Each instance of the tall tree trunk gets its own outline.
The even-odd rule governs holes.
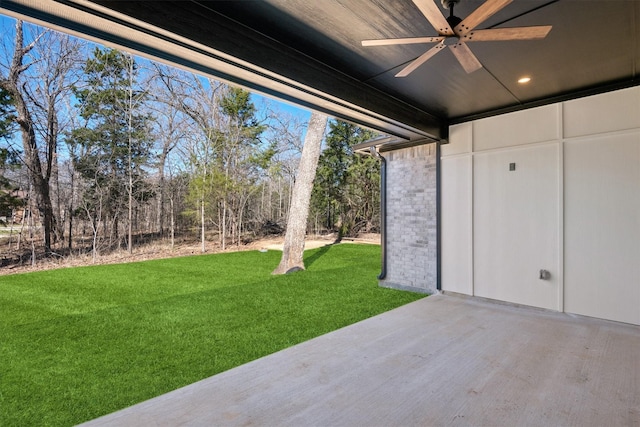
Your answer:
[[[200,217],[201,227],[201,252],[204,253],[206,252],[206,248],[205,221],[205,202],[203,197],[201,201],[200,211],[201,219]]]
[[[172,252],[174,250],[175,240],[175,229],[174,208],[174,202],[173,195],[170,195],[170,226],[171,244],[171,248]]]
[[[60,201],[59,180],[57,152],[57,143],[59,128],[58,118],[56,112],[55,97],[50,96],[47,106],[47,126],[46,139],[45,143],[47,148],[45,178],[47,182],[48,190],[54,189],[55,197],[48,196],[52,204],[51,225],[51,232],[54,238],[54,243],[63,237],[62,235],[64,228],[60,227],[56,219],[62,218],[60,211]],[[53,201],[56,202],[54,207]]]
[[[36,200],[43,224],[44,232],[44,247],[47,254],[51,253],[51,237],[54,221],[54,213],[51,201],[49,185],[50,171],[43,168],[39,154],[34,126],[34,120],[21,89],[19,80],[21,75],[30,67],[24,64],[25,57],[35,46],[37,39],[24,47],[24,42],[22,21],[17,21],[15,43],[12,61],[7,77],[0,78],[0,86],[10,93],[16,109],[17,114],[16,121],[21,129],[25,160],[36,195]]]
[[[68,227],[68,246],[69,252],[70,254],[72,249],[73,243],[73,202],[70,202],[68,209],[69,224]]]
[[[313,112],[310,118],[301,155],[297,176],[293,187],[282,257],[280,263],[272,274],[284,274],[291,271],[301,270],[305,269],[303,258],[306,228],[312,189],[324,134],[329,117],[321,113]]]
[[[29,211],[29,236],[31,244],[31,265],[33,268],[36,264],[36,256],[35,243],[35,239],[33,231],[35,227],[35,225],[33,215],[33,211],[31,208]]]
[[[158,175],[158,184],[157,207],[157,230],[161,238],[164,238],[164,215],[165,193],[165,165],[167,156],[167,152],[164,148],[159,158]]]
[[[224,198],[222,202],[222,218],[221,222],[222,226],[221,231],[221,250],[225,251],[226,247],[226,241],[227,235],[226,236],[227,227],[227,223],[226,225],[227,219],[227,209],[226,198]]]
[[[128,70],[129,84],[127,96],[128,108],[127,120],[128,128],[127,132],[128,134],[128,181],[128,248],[128,253],[132,255],[133,245],[132,239],[133,219],[133,161],[132,146],[133,128],[132,124],[133,120],[133,75],[134,71],[133,66],[134,62],[132,57],[127,57],[129,66]]]
[[[129,167],[128,198],[128,245],[127,250],[129,254],[132,254],[133,242],[132,240],[133,236],[132,230],[133,232],[133,180],[132,176],[131,167]],[[131,154],[130,156],[130,162],[131,160]]]

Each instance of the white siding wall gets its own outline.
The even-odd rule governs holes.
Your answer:
[[[473,295],[473,251],[472,226],[473,218],[472,211],[473,207],[472,194],[472,127],[470,122],[450,128],[450,143],[442,146],[441,173],[441,232],[444,237],[441,241],[441,256],[443,261],[441,267],[442,283],[448,284],[447,290],[470,295]]]
[[[508,150],[501,150],[488,153],[484,152],[474,156],[474,271],[475,295],[522,304],[557,310],[559,306],[560,269],[558,260],[559,252],[559,210],[558,143],[549,143]],[[550,280],[539,280],[539,272],[543,268],[551,273]],[[517,167],[513,172],[508,169],[511,163]]]
[[[640,86],[628,89],[452,126],[450,130],[450,145],[442,147],[442,285],[445,290],[636,324],[640,324]],[[539,269],[550,270],[552,279],[543,282],[537,277]],[[508,171],[509,163],[516,163],[516,171]]]

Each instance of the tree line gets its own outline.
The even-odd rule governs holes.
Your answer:
[[[94,257],[105,251],[124,249],[130,251],[145,239],[164,239],[174,244],[178,236],[198,237],[203,252],[209,244],[224,249],[266,234],[281,233],[286,222],[306,125],[301,120],[270,105],[256,105],[251,94],[243,89],[171,67],[141,59],[114,49],[102,47],[50,30],[16,21],[12,39],[5,36],[0,74],[0,219],[5,232],[10,228],[9,245],[17,255],[27,250],[34,261],[37,254],[60,256],[78,251],[91,252]],[[379,222],[379,164],[373,158],[352,153],[353,144],[372,138],[376,134],[348,123],[330,120],[313,187],[307,230],[318,233],[338,231],[340,237],[377,231]]]

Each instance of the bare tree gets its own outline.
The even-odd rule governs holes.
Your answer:
[[[61,188],[59,173],[59,166],[58,147],[60,137],[72,123],[70,100],[73,86],[77,81],[78,77],[81,42],[75,38],[53,31],[46,32],[33,51],[38,59],[33,68],[33,76],[23,87],[33,108],[34,118],[38,140],[42,142],[44,157],[46,178],[49,183],[54,214],[52,231],[56,241],[64,239],[63,212],[63,196],[65,189]],[[69,194],[72,189],[66,189]]]
[[[276,151],[267,174],[267,181],[265,185],[265,199],[263,209],[263,220],[275,221],[284,227],[288,215],[291,192],[297,171],[303,144],[303,136],[308,123],[289,113],[270,108],[270,121],[269,138],[276,143]]]
[[[188,118],[193,130],[184,135],[183,143],[178,149],[190,170],[192,178],[190,185],[190,200],[194,208],[192,212],[197,217],[200,224],[200,236],[202,253],[206,251],[206,227],[208,217],[213,219],[214,215],[207,215],[216,186],[216,166],[220,159],[219,152],[224,139],[219,130],[221,126],[221,115],[219,107],[224,85],[211,79],[206,79],[174,69],[162,66],[156,65],[156,77],[160,85],[164,87],[164,102]],[[223,231],[224,218],[219,218],[218,223],[221,245],[225,244]]]
[[[286,230],[282,257],[279,265],[272,274],[284,274],[291,271],[301,270],[305,269],[303,257],[308,214],[313,183],[321,150],[321,146],[328,120],[326,115],[316,112],[312,112],[306,134],[297,174],[292,193],[291,205]]]
[[[91,245],[92,253],[92,260],[95,264],[98,255],[99,235],[99,231],[101,226],[103,202],[102,189],[96,187],[95,192],[96,197],[91,202],[86,198],[82,200],[81,206],[88,220],[91,227],[92,235]]]
[[[156,118],[154,131],[156,143],[158,180],[156,191],[156,228],[158,233],[162,236],[164,235],[165,221],[165,204],[167,196],[166,179],[167,168],[170,167],[170,154],[185,137],[189,130],[185,125],[185,116],[169,102],[172,96],[172,94],[164,84],[157,84],[157,79],[152,80],[153,87],[151,93],[155,101],[152,106],[153,111]]]
[[[31,42],[25,45],[24,27],[23,22],[18,20],[15,26],[13,56],[6,66],[6,74],[0,75],[0,87],[9,92],[16,108],[16,122],[21,130],[24,155],[23,161],[29,172],[44,229],[44,248],[46,253],[52,253],[52,235],[55,230],[56,219],[51,194],[51,182],[57,180],[57,148],[60,126],[57,105],[61,97],[70,91],[67,75],[74,65],[74,56],[77,51],[77,46],[69,41],[69,38],[50,31],[45,31],[35,36]],[[46,41],[48,51],[42,52],[35,59],[28,57],[39,44]],[[42,64],[33,74],[28,72],[37,60]]]
[[[25,63],[26,56],[31,52],[38,41],[38,37],[25,47],[22,21],[16,21],[16,32],[14,43],[13,57],[6,76],[0,77],[0,86],[10,94],[16,109],[16,120],[22,134],[22,142],[24,150],[24,161],[29,171],[33,185],[38,194],[38,207],[42,211],[45,230],[45,248],[46,252],[51,252],[51,231],[53,220],[53,209],[49,192],[49,184],[47,180],[48,171],[44,171],[40,158],[34,125],[33,115],[27,103],[27,98],[23,92],[21,78],[31,65],[30,63]]]

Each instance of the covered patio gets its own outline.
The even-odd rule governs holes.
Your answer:
[[[89,426],[158,426],[251,425],[306,426],[475,425],[640,426],[640,370],[637,363],[640,350],[640,330],[637,326],[493,302],[456,295],[441,294],[432,296],[301,344],[85,424]]]
[[[397,198],[389,216],[391,244],[389,277],[431,264],[418,280],[441,293],[277,353],[88,423],[92,426],[259,425],[331,426],[446,425],[584,425],[640,426],[640,326],[563,313],[578,312],[611,319],[621,313],[636,324],[640,307],[638,225],[639,116],[640,3],[634,0],[577,2],[558,0],[466,0],[455,8],[463,19],[487,3],[496,12],[477,27],[486,30],[545,25],[553,28],[545,39],[470,44],[482,67],[468,73],[453,53],[445,51],[402,78],[394,75],[428,51],[423,44],[365,47],[365,40],[442,36],[427,18],[447,14],[440,1],[375,1],[365,0],[309,2],[305,0],[151,2],[95,0],[2,0],[1,12],[48,26],[225,81],[388,134],[380,143],[378,153],[395,152],[401,167],[389,169],[403,186],[416,185]],[[542,176],[558,178],[537,192],[548,199],[506,197],[498,200],[491,191],[505,183],[521,183],[508,188],[518,197]],[[522,303],[521,295],[541,296],[544,288],[550,302],[528,304],[557,308],[549,311],[453,295],[451,291]],[[528,247],[532,239],[518,237],[511,230],[533,230],[542,243]],[[495,205],[510,214],[511,224],[493,215]],[[621,175],[607,187],[598,187],[605,177]],[[551,220],[525,203],[549,209]],[[420,235],[409,226],[426,219]],[[437,13],[422,13],[423,5],[435,6]],[[604,230],[605,238],[595,239],[591,230]],[[520,260],[535,262],[519,271]],[[540,263],[532,255],[551,254]],[[513,267],[514,275],[502,274],[505,267]],[[550,281],[537,272],[552,272]],[[497,256],[503,247],[508,257]]]

